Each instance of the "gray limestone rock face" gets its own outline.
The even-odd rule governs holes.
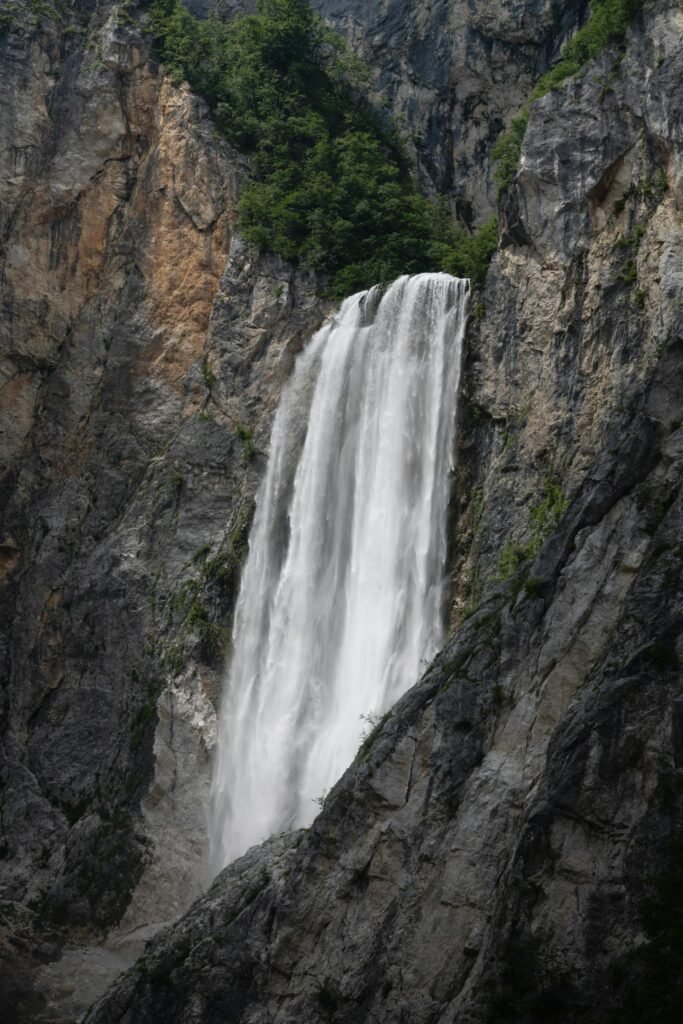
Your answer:
[[[501,1019],[603,1023],[628,994],[629,955],[645,943],[640,902],[667,864],[681,825],[679,708],[683,649],[683,596],[681,592],[683,329],[682,149],[677,94],[683,75],[681,8],[664,0],[646,5],[644,22],[630,33],[624,54],[611,51],[533,109],[518,175],[503,204],[503,242],[473,313],[468,338],[453,525],[453,634],[434,663],[366,743],[309,830],[267,843],[227,869],[182,920],[150,942],[137,965],[90,1011],[89,1024],[145,1024],[154,1020],[217,1022],[481,1022]]]
[[[66,936],[84,945],[83,962],[104,978],[132,956],[152,929],[177,917],[202,890],[206,812],[214,722],[246,534],[274,408],[295,353],[324,315],[312,276],[243,249],[232,228],[244,160],[222,141],[199,99],[162,76],[136,26],[107,3],[90,12],[75,11],[69,23],[18,4],[14,29],[1,39],[4,99],[0,124],[0,220],[2,227],[0,358],[0,457],[3,500],[0,515],[1,644],[0,763],[3,796],[0,817],[0,877],[3,1007],[39,1004],[42,996],[28,993],[31,962],[54,958]],[[52,971],[42,974],[52,1003],[62,984]],[[111,954],[90,953],[86,945],[107,935]],[[63,969],[78,970],[78,948]]]
[[[377,91],[388,102],[391,113],[408,127],[409,144],[425,188],[447,195],[461,220],[468,225],[478,224],[495,208],[496,193],[491,152],[497,137],[524,102],[535,81],[554,62],[564,42],[585,20],[589,5],[583,0],[524,0],[520,2],[449,0],[409,3],[404,0],[388,0],[371,6],[361,0],[315,0],[314,6],[333,27],[347,37],[353,50],[364,57],[373,73]]]
[[[453,508],[451,638],[434,665],[367,744],[309,832],[276,838],[231,866],[202,897],[204,827],[217,700],[255,491],[263,471],[272,415],[296,354],[329,310],[313,276],[244,247],[233,227],[245,161],[220,139],[201,101],[163,76],[136,26],[112,3],[71,4],[62,20],[17,0],[15,25],[0,36],[0,297],[0,583],[3,614],[0,641],[0,1007],[9,1021],[72,1024],[126,963],[142,958],[88,1018],[96,1022],[486,1021],[491,1011],[523,1019],[534,991],[554,993],[557,1020],[598,1020],[620,993],[609,987],[621,953],[642,941],[638,894],[662,866],[680,819],[680,542],[683,130],[678,96],[683,73],[681,5],[650,0],[623,53],[609,50],[583,74],[534,106],[517,177],[501,203],[502,243],[469,322]],[[586,12],[586,2],[361,3],[319,0],[318,9],[372,65],[378,90],[416,135],[414,154],[426,188],[446,190],[466,222],[483,218],[493,204],[490,144]],[[199,897],[187,916],[153,937]],[[520,989],[518,964],[532,964]]]
[[[631,33],[625,55],[612,47],[583,73],[534,104],[517,175],[501,204],[502,241],[471,323],[459,471],[460,516],[454,541],[455,593],[454,623],[497,576],[502,546],[510,553],[532,544],[546,512],[546,529],[552,524],[551,494],[560,506],[569,499],[599,450],[612,423],[621,418],[647,382],[665,346],[681,331],[681,221],[679,211],[682,167],[678,105],[673,98],[683,75],[680,7],[676,4],[660,3],[649,6],[644,30]],[[668,114],[661,96],[665,81],[671,89]]]

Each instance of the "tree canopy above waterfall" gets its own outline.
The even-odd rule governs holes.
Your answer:
[[[433,203],[421,195],[403,155],[398,133],[387,116],[371,106],[363,90],[368,71],[304,0],[259,0],[256,13],[224,21],[215,15],[204,21],[193,17],[178,0],[152,0],[149,11],[159,55],[171,73],[185,80],[209,102],[215,120],[231,143],[251,157],[252,175],[239,207],[241,232],[263,251],[271,251],[330,276],[334,293],[346,294],[405,273],[442,269],[458,276],[481,279],[498,241],[495,218],[474,236],[454,227],[444,203]]]

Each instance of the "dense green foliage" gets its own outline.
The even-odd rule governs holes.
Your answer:
[[[500,190],[504,189],[512,180],[520,157],[522,142],[527,125],[531,103],[561,85],[565,80],[578,72],[610,43],[623,38],[630,23],[642,5],[642,0],[592,0],[590,17],[585,26],[576,33],[563,49],[561,57],[557,64],[541,77],[519,115],[513,119],[510,129],[501,135],[494,148],[493,155],[497,162],[496,177]]]
[[[237,148],[251,156],[253,176],[244,193],[239,212],[242,233],[263,251],[271,251],[330,276],[333,293],[344,294],[407,273],[439,269],[480,281],[497,246],[497,223],[493,218],[475,235],[454,229],[442,206],[428,202],[419,192],[403,158],[398,140],[390,124],[370,107],[363,95],[365,69],[303,0],[259,0],[256,15],[239,16],[225,23],[215,16],[203,22],[191,16],[178,0],[152,0],[148,9],[159,55],[172,75],[187,79],[193,89],[206,98],[221,130]]]
[[[516,172],[521,153],[522,144],[528,123],[530,100],[518,115],[514,117],[508,130],[500,135],[493,148],[492,154],[496,165],[495,178],[499,188],[499,193],[510,184]]]
[[[475,284],[483,282],[492,257],[498,246],[498,217],[494,213],[472,234],[462,231],[454,231],[450,225],[445,226],[430,247],[434,265],[440,269],[457,277],[467,277]]]

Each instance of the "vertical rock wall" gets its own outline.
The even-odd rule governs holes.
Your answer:
[[[112,4],[88,10],[16,4],[12,28],[3,32],[0,203],[2,237],[0,355],[2,491],[0,581],[2,587],[0,888],[5,933],[17,935],[7,973],[7,1006],[17,1005],[15,953],[25,965],[42,940],[43,956],[55,954],[65,934],[84,941],[117,929],[120,939],[178,915],[200,891],[207,790],[215,708],[249,517],[272,412],[295,351],[322,316],[314,281],[275,260],[254,261],[233,236],[234,209],[245,162],[221,140],[201,101],[161,75],[129,14]]]
[[[518,176],[503,205],[503,243],[470,324],[453,535],[455,626],[488,598],[350,771],[308,836],[273,842],[229,873],[183,923],[156,943],[96,1019],[238,1019],[248,1006],[252,1020],[481,1020],[492,991],[520,1017],[526,996],[507,983],[518,951],[548,947],[553,956],[535,959],[536,988],[570,981],[579,998],[595,998],[618,949],[637,941],[637,890],[657,862],[655,836],[664,850],[676,823],[678,631],[679,344],[681,333],[681,11],[675,3],[647,2],[645,30],[535,107]],[[44,1010],[25,969],[56,956],[64,939],[137,944],[197,896],[214,711],[253,500],[279,390],[300,347],[328,310],[311,276],[244,248],[232,229],[244,160],[221,141],[201,102],[159,72],[129,10],[110,4],[43,5],[17,0],[0,38],[0,236],[1,674],[0,954],[9,963],[0,992],[16,1019],[69,1019],[70,1010]],[[382,5],[371,10],[325,0],[319,8],[371,62],[387,101],[419,134],[416,153],[424,182],[450,191],[464,220],[483,218],[492,205],[489,146],[566,36],[585,16],[586,4]],[[74,959],[81,1006],[98,990],[78,981],[84,962]],[[515,582],[500,582],[519,563]]]
[[[407,126],[408,146],[413,152],[425,188],[448,195],[459,217],[466,224],[480,223],[495,208],[496,191],[491,154],[494,141],[525,100],[534,83],[557,56],[564,41],[584,22],[589,4],[583,0],[568,3],[555,0],[528,0],[522,3],[481,0],[477,3],[443,0],[413,3],[394,0],[368,6],[363,0],[317,0],[313,5],[335,29],[343,33],[375,72],[376,87],[394,115]]]

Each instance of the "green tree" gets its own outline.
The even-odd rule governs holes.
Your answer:
[[[151,0],[149,14],[159,56],[175,78],[186,78],[193,89],[205,97],[227,140],[251,157],[253,174],[239,207],[240,225],[245,237],[266,250],[330,276],[333,293],[344,294],[405,273],[443,269],[480,281],[497,243],[497,225],[492,219],[477,237],[456,229],[442,207],[428,202],[420,193],[408,169],[392,125],[368,104],[362,88],[368,72],[304,0],[259,0],[256,14],[239,16],[226,22],[215,16],[203,21],[193,18],[178,0]]]

